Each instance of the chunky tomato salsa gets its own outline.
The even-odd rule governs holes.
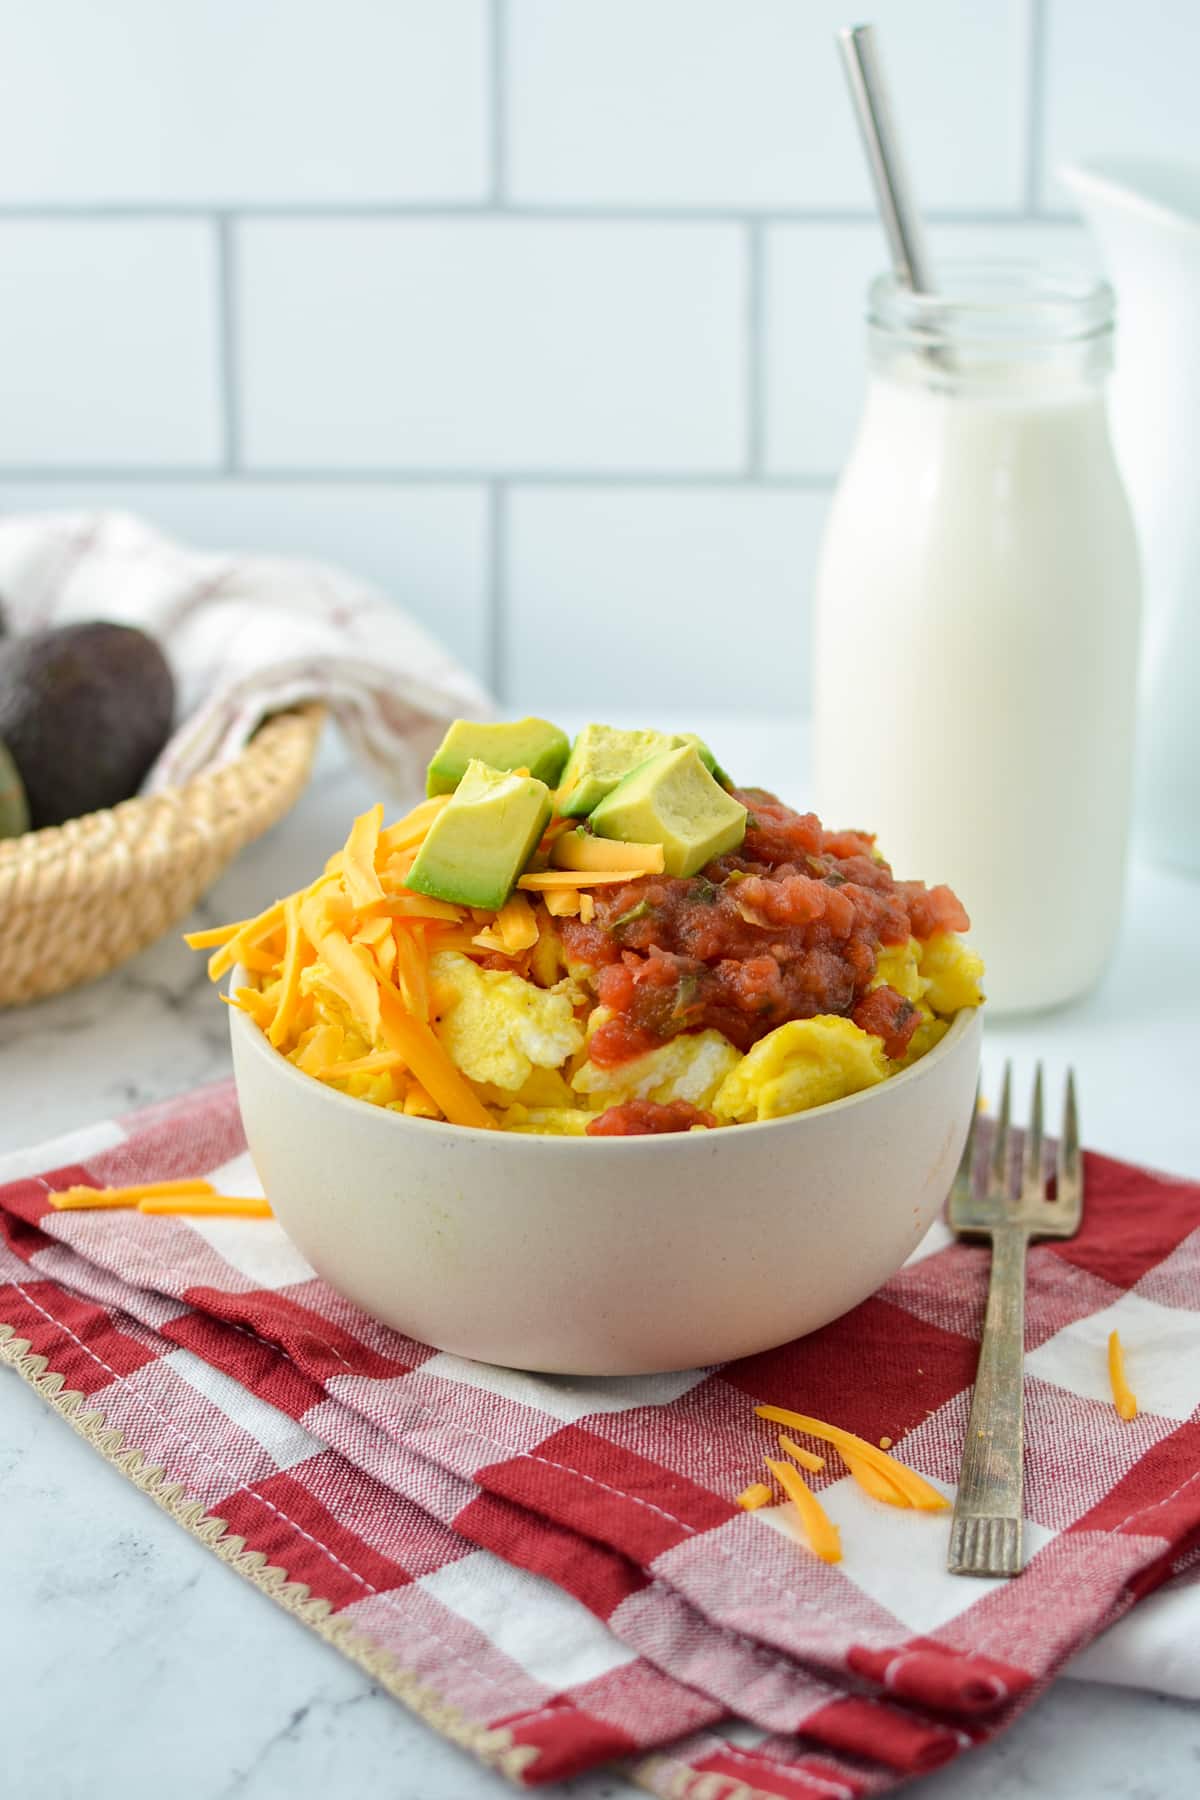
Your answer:
[[[650,1050],[679,1033],[713,1027],[743,1052],[784,1022],[840,1014],[882,1039],[888,1057],[902,1058],[922,1017],[915,1005],[889,985],[871,986],[881,948],[968,929],[968,916],[951,888],[897,880],[875,849],[873,834],[825,830],[814,813],[797,813],[764,789],[733,789],[750,814],[739,851],[715,859],[698,875],[683,879],[649,876],[596,890],[591,922],[566,917],[560,926],[568,962],[593,968],[599,1002],[611,1015],[593,1032],[588,1050],[593,1064],[611,1067]]]

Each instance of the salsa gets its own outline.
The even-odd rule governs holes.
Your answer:
[[[736,852],[713,860],[700,874],[683,879],[652,875],[596,889],[591,921],[565,917],[559,924],[568,960],[594,968],[599,1001],[611,1014],[590,1037],[589,1056],[599,1066],[614,1066],[655,1047],[680,1032],[714,1027],[742,1051],[787,1021],[837,1013],[881,1037],[888,1057],[902,1057],[921,1018],[916,1007],[890,986],[871,989],[880,948],[968,928],[968,916],[950,888],[896,880],[867,832],[825,830],[814,813],[797,813],[763,789],[734,790],[734,796],[750,810],[745,840]]]
[[[718,1124],[715,1116],[685,1101],[679,1100],[664,1104],[642,1099],[637,1099],[610,1107],[586,1126],[586,1134],[590,1136],[631,1136],[686,1132],[698,1125],[713,1128]]]

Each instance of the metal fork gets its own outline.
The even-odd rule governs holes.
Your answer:
[[[1030,1123],[1025,1139],[1019,1197],[1011,1200],[1010,1064],[1005,1066],[1001,1101],[984,1192],[978,1196],[974,1172],[978,1107],[948,1201],[948,1221],[957,1234],[986,1234],[992,1242],[991,1277],[973,1399],[967,1428],[947,1565],[952,1573],[992,1577],[1019,1575],[1022,1565],[1024,1300],[1026,1247],[1031,1238],[1069,1238],[1077,1232],[1082,1218],[1083,1188],[1074,1075],[1068,1070],[1061,1135],[1057,1152],[1057,1198],[1048,1199],[1043,1171],[1043,1082],[1040,1062],[1035,1074]]]

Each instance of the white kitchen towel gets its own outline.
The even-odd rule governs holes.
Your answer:
[[[136,626],[156,637],[169,660],[177,686],[176,729],[144,783],[145,792],[176,785],[237,755],[266,715],[315,700],[329,707],[353,750],[397,799],[411,799],[432,749],[454,716],[488,717],[494,709],[482,688],[394,599],[386,597],[341,569],[305,561],[253,555],[200,553],[179,544],[137,518],[117,511],[0,517],[0,597],[15,633],[99,618]]]

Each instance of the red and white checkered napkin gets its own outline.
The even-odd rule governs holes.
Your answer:
[[[442,1730],[529,1785],[622,1757],[652,1792],[710,1800],[873,1795],[994,1735],[1074,1653],[1155,1586],[1200,1573],[1200,1188],[1091,1156],[1086,1226],[1077,1241],[1032,1250],[1029,1285],[1027,1570],[1018,1582],[976,1582],[944,1573],[948,1518],[879,1506],[832,1466],[813,1481],[842,1532],[845,1561],[830,1567],[793,1542],[780,1510],[743,1514],[733,1502],[774,1440],[751,1410],[757,1400],[801,1407],[873,1439],[892,1436],[903,1459],[949,1493],[960,1454],[984,1295],[987,1253],[939,1239],[853,1314],[807,1339],[724,1368],[621,1381],[542,1378],[465,1362],[383,1329],[316,1280],[273,1222],[50,1211],[48,1187],[206,1174],[240,1192],[252,1183],[233,1090],[226,1084],[35,1152],[0,1191],[0,1322],[5,1352],[44,1392],[146,1484],[149,1465],[165,1470],[166,1498],[194,1529],[207,1512],[267,1561],[328,1606],[305,1606],[295,1584],[276,1591]],[[1111,1328],[1120,1330],[1141,1413],[1123,1424],[1109,1401],[1104,1350]]]

